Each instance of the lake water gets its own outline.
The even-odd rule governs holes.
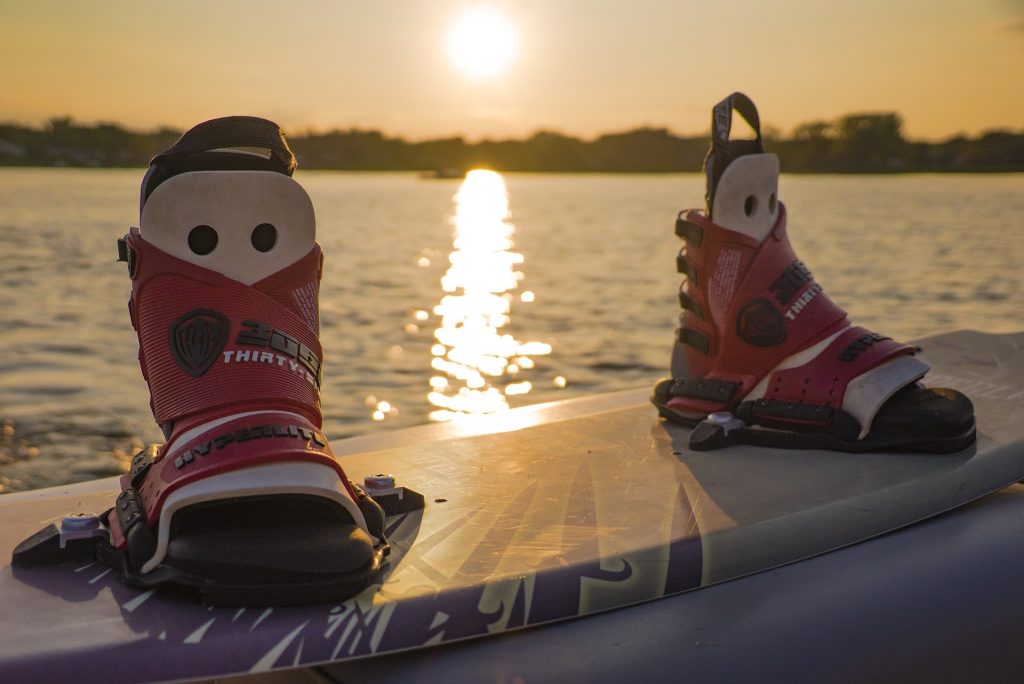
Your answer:
[[[468,188],[459,181],[425,181],[412,174],[301,172],[296,176],[312,195],[326,261],[321,293],[325,430],[332,439],[538,402],[647,385],[665,373],[678,306],[673,223],[677,210],[701,204],[704,180],[698,175],[514,175],[478,177]],[[137,343],[125,309],[130,286],[124,265],[115,262],[115,240],[137,221],[138,170],[0,169],[0,491],[15,491],[121,473],[136,448],[159,439],[136,360]],[[1024,327],[1024,175],[783,176],[779,193],[790,212],[790,232],[798,253],[830,294],[858,323],[905,341],[960,327],[1007,333]]]

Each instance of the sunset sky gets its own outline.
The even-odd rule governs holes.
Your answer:
[[[864,111],[897,111],[904,116],[906,133],[912,138],[937,139],[994,128],[1024,129],[1024,0],[861,0],[852,3],[815,0],[480,0],[198,1],[105,0],[101,2],[0,0],[0,121],[39,125],[55,115],[69,115],[82,122],[109,121],[147,130],[165,124],[179,129],[218,115],[253,114],[274,119],[290,132],[362,126],[417,140],[448,135],[520,137],[542,128],[585,137],[647,125],[695,135],[707,129],[710,107],[730,91],[741,90],[754,97],[766,124],[788,133],[796,124]],[[500,24],[494,36],[477,26],[451,37],[461,16],[484,6]],[[486,75],[467,73],[466,54],[497,60]],[[505,57],[488,54],[510,40]]]

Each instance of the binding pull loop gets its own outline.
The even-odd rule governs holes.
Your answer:
[[[713,206],[714,194],[721,175],[731,162],[737,158],[745,155],[762,153],[764,150],[758,113],[756,107],[749,97],[740,92],[735,92],[716,104],[712,111],[712,127],[711,144],[704,163],[707,180],[706,199],[708,210]],[[755,132],[756,136],[754,140],[743,139],[729,140],[733,111],[737,112]]]
[[[151,160],[149,169],[142,183],[140,202],[140,210],[150,195],[159,184],[180,173],[208,170],[249,170],[270,171],[291,176],[298,165],[295,157],[278,125],[268,120],[250,116],[231,116],[206,121],[189,130],[171,147]]]
[[[196,126],[188,131],[173,145],[169,149],[153,158],[150,165],[158,165],[172,159],[221,150],[230,150],[234,148],[252,148],[268,150],[267,157],[276,170],[291,176],[297,165],[295,157],[288,145],[280,128],[276,123],[258,117],[246,116],[230,116],[207,121]]]

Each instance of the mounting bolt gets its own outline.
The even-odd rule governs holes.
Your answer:
[[[369,475],[364,478],[364,486],[369,489],[390,489],[395,487],[396,480],[392,475],[384,473],[379,473],[377,474]]]
[[[91,513],[79,512],[64,517],[61,522],[61,529],[67,531],[91,531],[98,528],[100,524],[98,516]]]
[[[737,418],[732,414],[728,412],[713,412],[708,415],[705,422],[721,428],[724,435],[728,435],[732,430],[746,427],[745,422]]]
[[[59,531],[59,548],[64,549],[68,541],[82,539],[90,539],[102,534],[99,516],[90,513],[80,512],[68,515],[62,518]]]

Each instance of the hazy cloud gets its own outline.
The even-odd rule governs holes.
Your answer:
[[[1024,33],[1024,19],[1020,19],[1018,20],[1012,20],[1001,25],[996,29],[1000,32],[1017,33],[1019,34]]]

